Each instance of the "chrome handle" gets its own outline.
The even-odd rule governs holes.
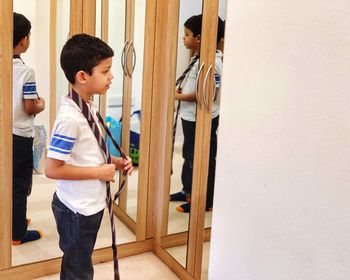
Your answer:
[[[214,72],[213,87],[213,95],[212,102],[214,102],[216,98],[216,92],[217,94],[216,89],[216,83],[215,74]]]
[[[198,71],[198,73],[196,79],[196,85],[195,90],[196,98],[196,102],[200,109],[201,109],[201,104],[200,99],[198,93],[198,88],[199,78],[202,70],[204,66],[204,62],[203,61]]]
[[[124,45],[121,56],[121,63],[124,74],[126,77],[127,73],[125,67],[125,50],[128,43],[128,40],[126,40],[124,44]]]
[[[133,44],[133,61],[132,74],[134,70],[136,65],[136,60],[137,56],[136,58],[136,52]]]
[[[208,103],[206,99],[206,86],[209,75],[212,68],[212,65],[210,65],[205,76],[203,83],[202,95],[203,99],[203,103],[205,108],[208,113],[209,113],[209,108]]]
[[[129,53],[130,49],[133,44],[133,40],[132,42],[131,40],[126,50],[125,61],[125,66],[127,73],[130,78],[132,77],[132,72],[130,72],[129,68],[128,64],[129,66],[128,61]]]

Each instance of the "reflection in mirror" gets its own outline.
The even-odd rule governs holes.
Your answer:
[[[45,100],[45,110],[37,113],[34,119],[34,129],[35,133],[34,140],[34,171],[31,192],[27,199],[27,208],[26,215],[21,219],[16,214],[12,217],[17,220],[14,222],[19,224],[22,219],[27,226],[26,235],[18,242],[13,242],[12,251],[12,262],[13,266],[59,256],[61,254],[58,247],[57,236],[50,204],[54,188],[52,181],[47,179],[44,174],[46,136],[49,132],[50,76],[50,44],[49,40],[50,24],[50,1],[40,2],[40,9],[38,1],[32,0],[13,0],[13,11],[22,14],[31,22],[30,45],[26,51],[22,50],[20,55],[25,65],[33,69],[35,74],[35,79],[23,81],[19,78],[16,63],[23,64],[20,60],[14,61],[14,82],[15,84],[31,82],[35,82],[36,86],[36,91],[42,100]],[[18,185],[17,181],[19,177],[25,175],[21,166],[20,174],[15,174],[14,191]],[[30,239],[38,237],[37,230],[41,230],[44,235],[41,239],[29,242],[25,242]],[[22,92],[14,93],[14,109],[16,101],[24,102],[23,97],[17,98]],[[14,214],[20,209],[17,202],[18,196],[14,194]],[[20,159],[16,151],[13,155],[15,160]],[[23,94],[31,95],[23,88]],[[16,135],[24,136],[16,131]],[[14,129],[17,127],[14,121]],[[15,120],[19,120],[15,115]],[[22,206],[24,202],[22,199]]]
[[[121,123],[123,104],[124,85],[125,81],[124,76],[124,70],[122,66],[122,62],[124,57],[125,45],[126,14],[126,0],[109,0],[108,17],[108,43],[114,51],[114,55],[111,70],[114,77],[106,96],[106,120],[113,135],[117,142],[122,146]],[[113,195],[119,189],[119,180],[116,180],[116,182],[111,184],[111,191]],[[107,145],[112,155],[119,156],[119,152],[111,145]],[[116,174],[116,178],[120,178],[118,174]]]
[[[226,14],[227,0],[219,0],[219,6],[218,15],[217,48],[215,59],[215,70],[214,75],[215,93],[212,105],[212,121],[209,162],[207,194],[206,208],[212,207],[213,203],[213,198],[215,186],[214,187],[215,182],[217,143],[217,130],[219,123],[219,114],[221,91],[222,83],[221,85],[223,66],[224,35],[224,23],[226,19]],[[201,279],[208,279],[208,269],[210,249],[210,240],[205,240],[203,247]],[[211,228],[211,212],[206,211],[205,217],[205,221],[204,228]]]
[[[126,55],[127,56],[126,60],[131,56],[132,65],[126,65],[131,70],[127,71],[132,74],[131,110],[130,127],[130,157],[132,158],[134,167],[133,175],[129,177],[128,182],[127,214],[136,222],[137,207],[138,175],[139,149],[140,137],[142,88],[143,66],[144,40],[146,0],[141,0],[139,1],[135,1],[134,32],[134,39],[131,48]]]
[[[47,143],[50,137],[49,132],[49,112],[50,74],[49,56],[50,46],[49,44],[50,32],[56,32],[56,42],[55,46],[56,50],[56,64],[50,66],[56,69],[56,100],[54,100],[57,112],[61,103],[61,98],[67,94],[68,84],[60,65],[60,54],[63,46],[68,38],[69,32],[70,0],[52,1],[57,3],[56,10],[57,16],[57,20],[53,30],[49,30],[50,24],[50,1],[41,1],[39,6],[38,1],[32,0],[14,0],[14,11],[24,14],[31,22],[32,26],[31,35],[31,44],[26,53],[21,56],[22,60],[35,70],[37,87],[37,90],[40,96],[45,98],[46,102],[46,109],[35,117],[35,125],[43,125],[46,131],[46,139],[41,133],[34,141],[34,168],[32,191],[28,199],[27,210],[28,226],[28,230],[41,229],[43,233],[43,237],[36,241],[24,243],[20,245],[12,247],[12,262],[13,266],[45,260],[62,256],[59,246],[56,224],[52,213],[51,206],[52,197],[55,190],[55,181],[47,178],[44,173]],[[111,234],[110,223],[108,217],[108,213],[105,213],[97,238],[95,249],[109,247],[111,243]],[[118,244],[130,242],[135,240],[135,235],[122,223],[116,219],[116,225],[118,237],[117,240]],[[35,148],[41,152],[39,157],[35,158],[36,153]],[[102,9],[99,7],[97,2],[97,11]],[[115,38],[120,38],[118,34]]]
[[[176,132],[173,140],[174,144],[173,150],[172,171],[170,186],[170,196],[168,226],[167,228],[168,234],[188,232],[190,205],[190,197],[192,182],[192,170],[195,138],[196,94],[196,80],[198,69],[199,60],[198,56],[200,48],[200,35],[201,17],[192,18],[194,15],[202,14],[202,0],[195,1],[181,1],[180,6],[179,19],[177,59],[176,72],[177,82],[174,108],[176,108],[174,126]],[[186,265],[187,245],[183,245],[166,249],[167,251],[185,267]],[[178,111],[178,118],[176,116]]]

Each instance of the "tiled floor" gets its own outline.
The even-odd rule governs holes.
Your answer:
[[[138,255],[121,259],[119,260],[120,268],[120,275],[121,279],[126,280],[174,280],[179,279],[164,263],[151,253],[146,253]],[[93,266],[95,267],[94,275],[94,280],[108,280],[113,279],[113,266],[112,261],[108,263],[101,264]],[[38,278],[36,279],[45,280],[59,280],[59,274]]]

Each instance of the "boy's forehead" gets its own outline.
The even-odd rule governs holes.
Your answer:
[[[99,67],[110,67],[112,64],[112,57],[107,58],[103,59],[97,63],[94,67],[94,68]]]
[[[185,27],[184,28],[184,32],[188,34],[193,34],[193,33],[189,28]]]

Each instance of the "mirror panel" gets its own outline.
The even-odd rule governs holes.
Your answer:
[[[215,191],[216,156],[217,150],[217,129],[219,125],[219,114],[221,91],[222,83],[221,85],[224,57],[223,53],[224,47],[224,25],[226,18],[226,14],[227,0],[220,0],[219,3],[218,13],[219,17],[218,22],[218,32],[220,39],[217,45],[217,51],[216,53],[214,78],[216,89],[216,94],[215,98],[212,102],[211,110],[212,118],[212,125],[210,139],[210,148],[208,178],[207,198],[206,207],[212,207],[214,191]],[[203,249],[202,260],[201,279],[208,279],[208,268],[210,252],[210,240],[208,238],[204,240]],[[206,210],[205,214],[204,227],[209,231],[211,227],[212,217],[212,212]]]
[[[32,189],[31,193],[27,198],[27,219],[31,220],[28,226],[28,230],[35,229],[41,229],[44,235],[40,240],[23,244],[16,246],[12,246],[12,265],[15,266],[61,256],[62,254],[58,245],[58,236],[55,223],[51,209],[51,201],[55,188],[54,181],[45,177],[44,172],[46,149],[45,151],[46,140],[49,139],[50,117],[50,34],[51,30],[50,19],[50,1],[41,2],[39,6],[38,1],[32,0],[13,0],[13,10],[26,16],[30,21],[32,25],[30,39],[30,46],[26,52],[21,55],[22,60],[35,71],[36,84],[38,95],[46,99],[46,109],[35,117],[35,129],[36,133],[34,143],[34,155],[38,155],[38,157],[34,156],[34,168]],[[57,9],[59,22],[56,33],[61,34],[65,33],[65,39],[67,39],[69,19],[69,0],[65,1],[58,1]],[[63,90],[57,89],[61,96],[67,92],[67,85]],[[56,84],[62,86],[62,81]]]
[[[108,6],[108,44],[110,45],[114,52],[112,67],[112,72],[114,76],[111,86],[106,95],[106,118],[108,124],[108,121],[110,125],[109,127],[114,137],[120,146],[122,146],[121,121],[123,105],[124,85],[125,81],[122,63],[125,47],[124,49],[126,26],[126,0],[110,0]],[[116,180],[116,182],[111,184],[112,197],[119,187],[119,180]],[[118,156],[120,155],[112,145],[108,145],[109,149],[113,155]],[[116,174],[116,178],[119,178],[119,174]]]
[[[193,159],[195,136],[195,121],[182,120],[180,113],[177,119],[176,131],[175,135],[172,162],[172,171],[170,185],[170,194],[173,195],[169,204],[169,214],[167,228],[167,235],[179,234],[183,237],[187,237],[190,212],[189,214],[190,203],[187,202],[183,193],[183,184],[187,185],[190,190],[192,182],[191,170],[193,165]],[[181,0],[180,3],[179,17],[178,36],[177,61],[176,68],[176,77],[179,78],[192,61],[194,53],[185,47],[183,42],[184,32],[184,24],[188,18],[202,13],[202,0],[190,1]],[[182,244],[166,249],[182,266],[186,267],[187,249],[187,244]],[[182,88],[185,83],[192,79],[190,83],[192,86],[191,92],[195,90],[195,79],[198,69],[199,60],[194,65],[188,76],[180,86]],[[181,104],[191,104],[194,117],[195,119],[196,105],[195,101],[190,102],[181,101]],[[179,100],[174,103],[174,111],[177,110]],[[184,141],[184,128],[186,135],[186,144]],[[187,212],[180,212],[181,208]],[[184,158],[186,157],[187,159],[186,164]],[[189,93],[182,91],[183,94]],[[188,86],[183,90],[187,90]],[[176,111],[175,112],[175,118],[176,120]]]
[[[54,218],[52,213],[51,206],[52,196],[55,191],[55,181],[47,178],[44,173],[45,160],[39,163],[40,168],[33,175],[33,183],[31,195],[28,198],[27,213],[27,217],[32,220],[27,229],[41,229],[43,232],[43,236],[39,241],[30,242],[17,246],[12,246],[12,265],[15,266],[60,257],[62,253],[59,247],[59,239]],[[42,61],[43,55],[43,44],[47,50],[47,59],[44,60],[49,62],[49,31],[46,29],[47,35],[43,36],[44,32],[38,27],[49,29],[50,23],[50,1],[45,2],[45,5],[38,5],[35,0],[14,0],[14,11],[24,14],[32,22],[31,45],[27,52],[22,56],[23,60],[35,70],[38,92],[40,96],[42,91],[49,96],[49,86],[43,87],[42,85],[46,80],[49,85],[50,77],[50,65],[43,65]],[[56,70],[56,93],[55,104],[56,112],[59,110],[62,97],[67,94],[68,84],[60,65],[60,55],[62,48],[69,36],[70,8],[70,0],[55,1],[57,14],[55,27],[56,37],[56,64],[53,66]],[[104,216],[97,238],[95,249],[110,247],[111,243],[111,231],[108,211],[106,210]],[[120,244],[135,241],[135,234],[130,231],[120,220],[116,219],[117,244]],[[41,118],[39,113],[35,120],[35,124],[44,124],[46,129],[47,135],[46,143],[48,146],[50,137],[49,132],[49,116]],[[96,33],[101,35],[101,1],[98,0],[96,4]],[[122,93],[118,86],[122,88],[122,77],[120,68],[120,60],[116,59],[114,63],[115,71],[120,73],[114,76],[119,77],[119,82],[113,82],[117,88],[116,92]],[[116,7],[117,1],[110,1],[115,12],[124,14],[110,16],[115,19],[125,15],[120,7]],[[118,24],[113,27],[119,26],[120,30],[118,34],[112,37],[116,42],[125,35],[119,35],[120,31],[124,33],[124,26],[120,27],[120,23],[118,20]],[[45,114],[49,115],[49,98],[42,94],[46,100],[46,109],[41,114]],[[110,27],[114,22],[109,22]],[[125,3],[120,6],[125,7]]]
[[[134,167],[133,175],[128,178],[128,190],[127,207],[126,211],[129,217],[136,221],[137,209],[138,178],[138,169],[140,140],[141,114],[142,89],[143,69],[144,40],[146,7],[146,0],[142,0],[138,1],[135,1],[134,13],[133,36],[133,43],[127,55],[131,60],[130,71],[132,74],[131,102],[130,133],[130,156],[132,159]]]
[[[125,1],[113,0],[108,2],[108,43],[114,51],[112,70],[114,77],[112,81],[111,87],[107,93],[106,98],[106,116],[118,122],[122,114],[122,101],[124,80],[123,78],[120,58],[122,50],[125,34],[125,25],[124,25],[126,18]],[[111,228],[108,210],[106,207],[94,249],[109,247],[111,244]],[[128,243],[136,240],[135,234],[119,219],[115,216],[116,233],[117,237],[116,240],[118,244]],[[102,0],[96,0],[96,32],[95,36],[101,38],[102,34],[102,20],[103,16]],[[116,182],[111,184],[112,197],[118,188],[118,182]],[[97,95],[96,104],[100,101]],[[116,177],[117,179],[119,177],[117,172]],[[116,103],[119,99],[121,103]],[[120,139],[116,139],[119,143]]]

